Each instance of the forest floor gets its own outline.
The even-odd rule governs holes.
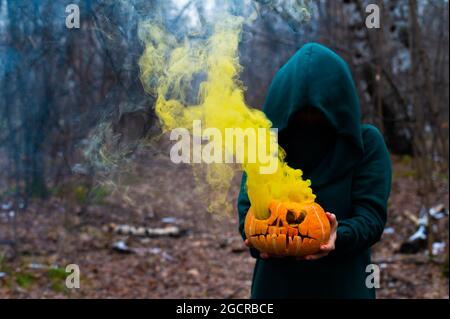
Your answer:
[[[75,200],[70,200],[71,196],[55,196],[46,201],[33,200],[26,210],[17,214],[19,244],[17,257],[11,260],[6,253],[10,250],[5,246],[0,246],[0,298],[249,298],[254,259],[250,257],[237,231],[237,218],[235,214],[223,217],[212,215],[201,205],[190,167],[172,164],[163,157],[141,154],[126,193],[117,192],[105,196],[98,194],[96,202],[86,205],[80,204],[80,187],[76,192]],[[443,273],[445,253],[438,253],[431,262],[424,251],[408,255],[398,253],[399,247],[417,228],[406,216],[405,211],[417,215],[420,209],[413,169],[408,158],[393,157],[394,169],[393,187],[389,205],[389,219],[381,241],[372,248],[373,262],[379,265],[381,270],[381,286],[377,291],[377,298],[449,298],[448,279]],[[185,232],[179,237],[148,238],[113,234],[108,227],[111,223],[150,227],[177,226]],[[79,289],[66,289],[65,284],[65,266],[69,264],[76,264],[80,267],[81,281]],[[445,242],[448,246],[448,217],[439,221],[439,232],[435,240]],[[448,182],[443,180],[442,187],[435,193],[436,203],[448,204]],[[0,210],[0,238],[7,233],[8,205],[3,205],[4,210]],[[122,252],[111,247],[119,241],[123,241],[131,250]],[[237,198],[237,184],[229,198]]]

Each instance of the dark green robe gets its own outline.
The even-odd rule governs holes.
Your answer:
[[[371,263],[370,254],[370,247],[380,239],[387,219],[387,203],[391,186],[391,166],[389,154],[381,134],[374,126],[360,123],[360,110],[356,89],[348,66],[339,56],[322,45],[311,43],[302,47],[276,74],[271,84],[263,109],[275,128],[280,130],[287,129],[291,115],[305,107],[315,107],[319,109],[334,129],[335,138],[331,144],[320,158],[316,159],[314,167],[304,174],[304,178],[309,178],[318,203],[326,210],[337,215],[338,225],[336,247],[332,253],[325,257],[315,261],[299,261],[288,258],[277,258],[261,259],[255,249],[250,249],[251,255],[256,258],[251,291],[252,298],[375,298],[375,288],[366,287],[366,278],[371,272],[366,272],[367,265]],[[244,221],[250,204],[246,191],[246,177],[244,173],[238,200],[239,230],[245,240]],[[302,168],[302,163],[288,162],[294,168]]]

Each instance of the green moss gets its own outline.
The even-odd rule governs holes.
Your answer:
[[[89,193],[89,197],[91,202],[94,203],[103,203],[104,201],[111,193],[110,189],[107,187],[102,185],[98,185],[91,189],[91,190]]]
[[[64,269],[55,267],[56,268],[51,268],[47,271],[47,275],[49,279],[54,280],[60,280],[65,281],[66,277],[67,277],[68,273],[66,273]]]
[[[49,269],[47,272],[47,276],[50,280],[51,282],[50,287],[53,291],[68,294],[70,290],[66,287],[65,282],[66,279],[69,274],[65,271],[65,269],[57,267],[56,267]]]
[[[25,272],[21,272],[21,273],[16,274],[16,282],[19,286],[23,288],[27,288],[37,281],[37,279],[33,274]]]
[[[66,293],[66,294],[69,293],[69,289],[63,283],[59,282],[53,282],[50,287],[53,291],[57,292]]]

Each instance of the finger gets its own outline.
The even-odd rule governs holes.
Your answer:
[[[333,213],[334,223],[334,230],[337,230],[338,224],[338,222],[336,217]]]
[[[270,257],[269,254],[265,253],[261,253],[260,256],[262,259],[266,259]]]
[[[244,243],[247,247],[252,248],[253,246],[248,239],[245,239]]]
[[[328,252],[323,252],[325,253],[320,253],[318,254],[305,256],[305,260],[312,261],[310,260],[315,260],[319,259],[328,255]]]
[[[260,253],[260,257],[264,259],[271,258],[283,258],[286,256],[282,255],[274,255],[266,253]]]
[[[327,218],[329,219],[330,223],[335,223],[336,221],[336,216],[333,214],[329,212],[326,212]]]
[[[333,250],[334,250],[334,244],[332,243],[327,243],[329,244],[321,245],[320,247],[320,251],[323,252],[329,252]]]
[[[337,229],[337,225],[338,225],[336,217],[334,214],[327,212],[326,214],[328,219],[329,219],[330,224],[333,231]]]

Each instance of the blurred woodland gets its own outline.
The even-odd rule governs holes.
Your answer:
[[[359,93],[363,122],[374,124],[381,130],[392,155],[394,171],[388,223],[381,242],[374,247],[374,262],[381,266],[382,281],[377,293],[380,298],[448,298],[448,237],[449,5],[447,0],[341,0],[293,1],[271,0],[178,0],[0,0],[0,298],[19,297],[132,297],[140,298],[191,297],[248,298],[253,263],[239,237],[236,216],[220,217],[208,214],[203,204],[198,202],[197,189],[189,165],[173,165],[168,159],[169,141],[159,136],[159,124],[153,110],[154,97],[145,93],[139,78],[138,60],[144,50],[138,35],[139,20],[157,19],[179,38],[196,36],[195,31],[207,28],[209,12],[224,10],[225,2],[236,15],[256,10],[257,16],[252,24],[244,26],[239,52],[242,67],[241,79],[246,88],[246,100],[251,107],[260,108],[273,75],[294,52],[306,42],[315,41],[330,47],[349,63]],[[81,289],[69,290],[64,286],[65,264],[79,263],[82,274]],[[381,29],[368,29],[365,24],[366,6],[371,3],[379,4]],[[81,12],[79,29],[66,29],[66,6],[70,3],[78,4]],[[298,3],[307,4],[310,15],[308,22],[298,14]],[[232,269],[242,269],[238,277],[230,277]],[[229,200],[236,200],[239,180]],[[147,228],[156,229],[157,236],[148,236]]]

